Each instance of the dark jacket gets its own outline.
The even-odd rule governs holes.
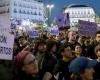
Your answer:
[[[13,61],[1,60],[0,61],[0,80],[13,80]]]
[[[95,52],[95,47],[99,44],[95,41],[87,47],[87,52],[86,57],[91,57],[89,58],[96,59],[97,58]]]
[[[100,62],[98,62],[94,68],[95,72],[94,77],[95,80],[100,80]]]
[[[39,76],[37,75],[35,76],[29,75],[22,71],[21,71],[17,73],[14,80],[39,80]]]
[[[55,57],[48,53],[46,53],[44,59],[42,63],[42,69],[40,69],[40,74],[39,74],[41,78],[42,79],[45,73],[46,72],[50,72],[53,76],[53,71],[55,66],[57,62],[57,61],[56,57]]]
[[[69,68],[68,68],[71,61],[66,62],[62,60],[60,60],[56,66],[54,72],[55,74],[59,73],[59,75],[58,80],[64,80],[62,79],[66,80],[70,80],[70,75],[71,75],[69,71]]]

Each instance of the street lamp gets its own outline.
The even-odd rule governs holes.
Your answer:
[[[50,24],[51,12],[51,11],[54,6],[54,5],[50,3],[46,6],[48,9],[48,13],[49,11],[48,15],[49,13],[47,22],[49,27],[52,26]]]
[[[46,7],[49,9],[50,15],[51,17],[51,9],[55,6],[52,4],[48,4]]]

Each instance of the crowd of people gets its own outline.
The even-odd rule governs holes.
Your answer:
[[[59,36],[48,36],[46,32],[39,37],[40,38],[33,39],[29,39],[29,37],[24,35],[25,36],[22,36],[15,38],[13,53],[13,60],[11,61],[0,60],[0,80],[100,80],[100,40],[100,31],[97,32],[94,37],[88,37],[80,35],[75,31],[67,31],[65,34],[61,33],[60,32]]]

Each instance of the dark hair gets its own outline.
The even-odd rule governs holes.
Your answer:
[[[38,46],[42,44],[45,44],[46,46],[46,41],[42,39],[38,40],[35,44],[35,48],[33,49],[35,49],[34,54],[35,56],[38,51]]]
[[[81,44],[77,43],[76,43],[75,47],[78,46],[80,46],[82,48]]]
[[[71,45],[69,44],[65,44],[63,45],[62,45],[60,49],[60,53],[63,52],[64,52],[65,48],[70,47],[71,49]]]
[[[51,41],[51,40],[47,42],[47,52],[49,52],[51,50],[54,45],[58,46],[57,45],[57,42],[55,41]]]
[[[100,34],[100,31],[97,31],[95,35],[96,38],[97,34]]]

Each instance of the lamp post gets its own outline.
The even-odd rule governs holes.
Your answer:
[[[48,25],[50,28],[51,24],[50,26],[50,20],[52,13],[51,14],[52,9],[54,6],[54,5],[49,3],[46,7],[48,8],[48,13],[49,11],[48,15],[49,13],[48,18]]]
[[[47,7],[49,10],[50,16],[51,18],[51,11],[54,6],[53,4],[48,4]]]

